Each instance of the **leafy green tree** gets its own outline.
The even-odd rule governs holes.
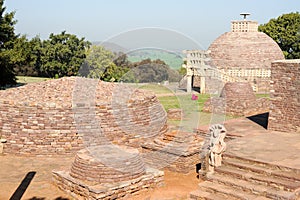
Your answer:
[[[106,81],[115,82],[120,81],[124,74],[126,74],[129,70],[129,68],[127,67],[117,66],[114,62],[107,67],[106,68],[103,75],[103,80]]]
[[[88,77],[93,78],[97,78],[106,81],[114,82],[119,81],[124,74],[128,72],[130,64],[130,63],[127,59],[127,55],[122,53],[115,54],[101,46],[92,46],[91,48],[87,50],[87,55],[85,69],[81,70],[81,75],[85,75]]]
[[[291,59],[299,59],[300,57],[300,16],[299,12],[294,13],[284,14],[275,19],[272,19],[267,23],[259,26],[259,31],[261,31],[265,33],[275,40],[282,50],[286,58]]]
[[[39,68],[35,67],[36,60],[36,56],[34,50],[33,52],[34,47],[33,38],[31,42],[24,36],[17,38],[14,43],[14,47],[12,50],[11,54],[13,55],[11,60],[14,65],[14,69],[17,75],[36,76],[39,74]]]
[[[87,77],[92,78],[104,79],[104,72],[107,67],[114,65],[113,61],[114,55],[111,51],[107,50],[102,46],[97,46],[93,45],[92,47],[88,49],[86,53],[87,57],[86,56],[86,61],[88,68],[85,73],[86,73]]]
[[[83,63],[86,56],[85,52],[87,47],[91,44],[83,39],[85,38],[78,39],[76,35],[68,34],[64,31],[60,34],[56,35],[52,33],[50,35],[49,40],[45,40],[42,44],[41,66],[40,68],[40,72],[51,77],[59,77],[77,75],[80,67]]]
[[[177,70],[179,74],[183,76],[186,75],[186,68],[182,67]]]
[[[31,59],[30,64],[29,64],[33,73],[32,75],[36,75],[36,74],[40,76],[42,75],[41,69],[42,65],[42,58],[43,48],[41,39],[38,37],[40,36],[36,36],[29,41],[29,45],[31,53]]]
[[[131,66],[131,62],[128,59],[128,58],[127,54],[123,53],[124,52],[120,52],[118,53],[114,53],[114,57],[113,61],[115,64],[116,65],[120,67],[124,67],[127,68]]]
[[[178,71],[172,69],[163,61],[159,59],[151,61],[153,60],[149,59],[146,59],[139,62],[133,63],[129,75],[134,77],[134,79],[131,78],[132,82],[141,82],[145,83],[154,82],[159,82],[166,81],[175,82],[180,81],[181,77],[178,72]]]
[[[11,60],[12,55],[11,52],[13,48],[14,42],[17,37],[14,32],[14,24],[15,26],[16,22],[14,19],[14,12],[6,13],[5,14],[4,0],[0,0],[0,87],[4,86],[8,84],[15,84],[16,82],[15,73],[13,67],[13,63]]]

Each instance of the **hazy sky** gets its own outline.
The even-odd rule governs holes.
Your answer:
[[[249,19],[258,21],[260,24],[268,22],[271,18],[275,18],[285,13],[300,11],[300,0],[209,0],[207,1],[199,0],[97,0],[5,0],[5,5],[8,11],[16,11],[15,17],[18,21],[16,28],[17,33],[25,34],[30,38],[38,35],[43,39],[47,39],[50,33],[59,33],[64,30],[80,37],[84,37],[90,41],[104,41],[112,37],[124,32],[145,27],[154,27],[168,30],[172,30],[194,40],[204,48],[208,48],[211,42],[223,33],[230,30],[230,20],[242,19],[238,13],[245,12],[252,13]]]

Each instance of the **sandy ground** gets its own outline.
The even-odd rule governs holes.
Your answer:
[[[73,158],[74,157],[30,157],[6,156],[0,155],[0,200],[7,200],[12,197],[19,186],[25,178],[27,174],[35,174],[23,195],[22,200],[68,200],[74,199],[57,188],[52,184],[51,170],[66,169],[70,168]],[[165,184],[158,188],[127,198],[128,199],[138,200],[142,199],[155,200],[187,199],[188,195],[191,191],[196,190],[200,181],[197,177],[195,170],[186,175],[169,171],[165,171]],[[29,172],[36,172],[32,173]]]

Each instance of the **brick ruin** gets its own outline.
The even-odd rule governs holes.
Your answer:
[[[205,112],[209,112],[232,115],[233,116],[250,116],[258,114],[265,113],[269,112],[269,100],[266,98],[256,98],[254,93],[250,84],[246,82],[227,82],[224,86],[219,97],[212,97],[207,100],[204,105],[203,110]]]
[[[53,171],[54,182],[58,187],[77,199],[89,199],[93,200],[100,199],[116,199],[128,197],[138,191],[143,191],[157,186],[163,184],[163,180],[164,172],[151,168],[145,165],[137,149],[111,145],[100,145],[102,146],[93,147],[92,151],[85,149],[81,150],[77,153],[74,161],[71,167],[70,171]],[[98,156],[94,155],[90,152],[97,152]]]
[[[3,152],[7,154],[30,155],[44,155],[73,154],[84,147],[83,134],[82,127],[78,127],[79,122],[74,120],[74,115],[81,117],[86,117],[85,112],[81,116],[73,105],[72,95],[74,88],[75,80],[79,80],[79,78],[71,77],[47,81],[41,83],[29,84],[21,87],[0,91],[0,129],[1,137],[7,140],[4,146]],[[163,134],[168,130],[166,113],[154,94],[136,89],[123,107],[113,102],[113,90],[121,90],[129,94],[130,89],[123,86],[99,81],[96,85],[97,87],[95,97],[95,109],[92,117],[95,122],[95,127],[87,127],[92,135],[100,132],[108,141],[113,143],[137,147],[145,140],[135,136],[139,132],[144,132],[149,131],[149,125],[156,126],[159,130],[157,134]],[[121,113],[127,114],[127,118],[117,117],[115,115]],[[128,131],[126,125],[131,127],[131,132]],[[153,139],[156,135],[153,135],[149,140]],[[100,144],[103,142],[98,140],[97,142]]]
[[[31,156],[50,155],[76,155],[70,170],[59,171],[54,170],[52,174],[54,183],[61,189],[78,199],[106,199],[125,198],[137,192],[158,186],[162,184],[164,175],[162,168],[182,173],[187,173],[194,168],[199,159],[199,151],[203,140],[194,133],[173,131],[169,132],[167,121],[167,114],[158,100],[154,93],[137,89],[124,84],[114,84],[91,79],[75,77],[60,78],[38,83],[29,84],[16,88],[0,91],[0,128],[1,138],[5,139],[6,143],[0,143],[4,154],[9,154]],[[173,118],[181,119],[182,110],[174,110]],[[168,162],[162,163],[162,159]]]
[[[269,116],[268,129],[273,130],[287,132],[295,132],[300,133],[300,59],[296,60],[284,60],[274,61],[272,64],[271,89],[270,96],[271,100],[271,104]]]
[[[176,130],[164,134],[156,138],[151,142],[147,142],[142,145],[142,154],[145,161],[149,166],[160,169],[162,168],[177,172],[184,173],[188,173],[195,168],[196,164],[199,163],[199,152],[203,143],[203,137],[201,137],[195,133],[184,132]]]

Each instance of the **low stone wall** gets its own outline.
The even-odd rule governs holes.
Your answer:
[[[168,152],[160,149],[156,149],[151,146],[147,144],[146,144],[144,145],[143,146],[143,150],[142,152],[144,155],[148,154],[146,160],[147,158],[147,163],[151,166],[155,166],[159,167],[162,163],[166,162],[164,167],[162,169],[180,173],[182,173],[186,174],[192,171],[192,170],[196,171],[196,166],[200,161],[200,156],[199,152],[200,146],[198,150],[198,151],[191,152],[187,154],[182,155],[180,154],[172,154],[175,152]]]
[[[217,97],[213,98],[213,97],[206,101],[202,111],[207,112],[221,114],[225,114],[235,116],[251,116],[255,115],[269,112],[270,103],[269,99],[265,98],[259,98],[253,101],[253,100],[228,99]]]
[[[79,200],[86,200],[84,199],[96,200],[127,199],[141,192],[146,191],[152,188],[158,187],[163,185],[164,176],[163,172],[155,169],[147,168],[145,175],[138,178],[127,181],[111,183],[110,184],[88,183],[74,178],[70,176],[68,172],[62,171],[53,171],[52,173],[54,182],[59,188],[75,198]]]
[[[171,171],[182,173],[188,173],[192,170],[195,170],[200,158],[200,150],[203,144],[203,138],[194,133],[183,132],[177,131],[173,131],[164,134],[153,141],[154,142],[144,143],[142,146],[142,156],[145,162],[150,166],[154,168],[163,169],[167,169]]]
[[[269,116],[268,129],[273,130],[287,132],[295,132],[300,133],[300,59],[296,60],[285,60],[277,61],[273,62],[271,68],[272,72],[271,77],[271,90],[270,94],[271,100],[271,107]]]
[[[51,80],[39,83],[29,84],[21,87],[0,91],[0,135],[8,141],[4,144],[4,153],[10,154],[33,155],[73,154],[85,146],[112,143],[119,145],[125,145],[137,147],[142,143],[168,131],[167,120],[167,115],[161,104],[153,93],[133,89],[125,85],[121,85],[90,79],[75,77],[68,77],[55,80]]]

